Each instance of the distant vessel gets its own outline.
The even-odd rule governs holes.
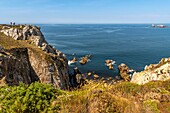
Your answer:
[[[153,24],[152,23],[152,27],[157,28],[164,28],[168,27],[168,26],[160,24],[157,25]]]

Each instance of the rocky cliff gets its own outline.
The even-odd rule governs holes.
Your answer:
[[[2,25],[0,27],[0,49],[0,74],[1,84],[18,85],[19,82],[23,82],[28,84],[35,81],[39,81],[43,83],[52,83],[55,87],[59,88],[64,89],[68,88],[69,84],[68,63],[66,58],[64,54],[56,49],[50,45],[48,43],[45,39],[41,31],[40,32],[40,27],[30,25],[10,26],[4,25],[6,26]]]
[[[147,83],[151,81],[155,81],[159,80],[164,81],[168,79],[170,79],[170,58],[164,58],[157,64],[150,64],[149,66],[145,66],[145,67],[144,71],[138,72],[133,74],[131,81],[132,83],[143,84]]]

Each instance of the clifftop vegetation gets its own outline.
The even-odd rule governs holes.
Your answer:
[[[33,83],[30,85],[19,84],[21,85],[12,87],[6,86],[0,88],[0,107],[2,112],[15,112],[13,113],[22,112],[49,112],[72,113],[115,113],[113,112],[120,113],[161,113],[159,112],[166,113],[170,112],[170,80],[164,81],[150,82],[144,85],[138,85],[133,83],[127,82],[121,82],[115,85],[107,84],[101,81],[97,82],[89,81],[86,85],[81,87],[81,88],[70,91],[64,91],[56,89],[51,85],[49,85],[38,83]]]

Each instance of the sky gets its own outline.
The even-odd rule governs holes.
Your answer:
[[[0,23],[8,23],[12,22],[21,23],[45,23],[62,24],[66,23],[71,24],[85,24],[92,23],[96,24],[97,23],[101,24],[105,23],[109,24],[110,23],[170,23],[170,0],[0,0]]]

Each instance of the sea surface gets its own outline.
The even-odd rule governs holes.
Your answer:
[[[145,66],[153,63],[157,63],[164,57],[170,57],[170,28],[152,28],[150,24],[40,24],[41,29],[47,41],[61,51],[66,55],[69,60],[76,56],[79,60],[83,56],[91,54],[92,56],[90,61],[85,65],[80,65],[79,62],[74,64],[70,65],[70,69],[77,67],[84,73],[92,71],[99,75],[103,77],[114,77],[119,74],[117,68],[120,63],[125,63],[131,68],[137,71],[143,70]],[[106,59],[111,59],[115,61],[114,68],[113,70],[109,70],[105,63]]]

